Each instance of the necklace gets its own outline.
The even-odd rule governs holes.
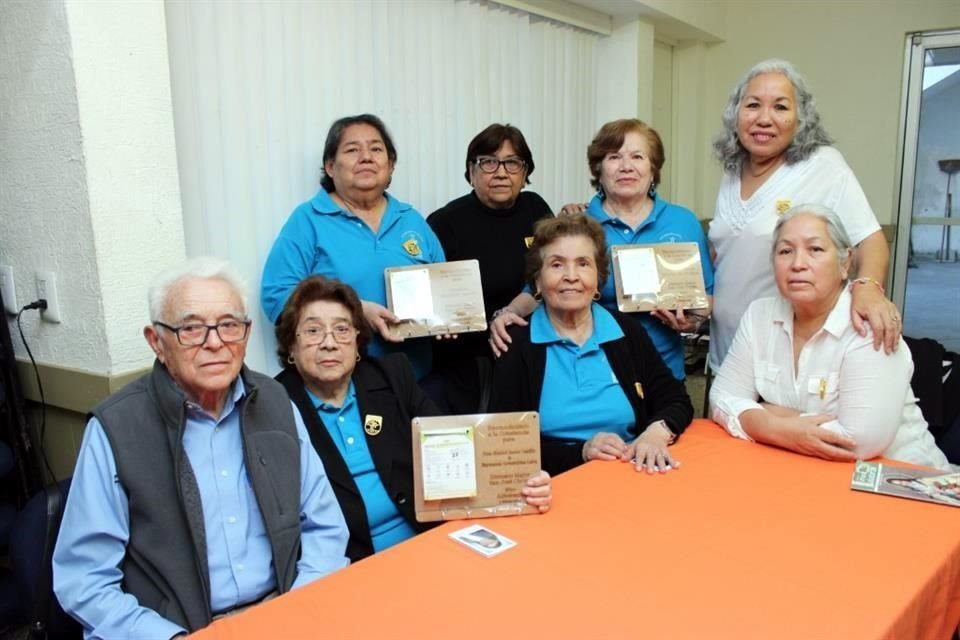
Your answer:
[[[748,172],[751,178],[755,179],[760,178],[766,175],[776,168],[783,164],[783,157],[782,155],[777,158],[769,162],[759,171],[754,171],[754,162],[748,162]]]

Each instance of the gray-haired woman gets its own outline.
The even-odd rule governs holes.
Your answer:
[[[889,356],[872,349],[871,338],[859,335],[851,325],[851,296],[847,286],[854,249],[838,215],[821,205],[800,205],[787,211],[774,227],[772,263],[779,295],[754,301],[747,310],[710,393],[711,416],[734,436],[832,460],[849,461],[880,456],[949,470],[947,459],[935,444],[909,385],[914,366],[908,349],[902,347]]]
[[[729,349],[744,311],[751,301],[777,293],[767,258],[772,242],[773,229],[779,217],[793,205],[804,202],[820,203],[840,213],[854,245],[856,272],[851,282],[853,326],[860,335],[867,335],[866,322],[872,327],[874,348],[892,352],[900,340],[901,324],[896,307],[885,297],[883,285],[889,258],[888,246],[860,184],[825,131],[804,80],[789,62],[769,59],[754,66],[734,87],[723,115],[723,131],[714,142],[714,152],[725,169],[709,234],[715,260],[714,307],[711,326],[711,366],[718,368]]]

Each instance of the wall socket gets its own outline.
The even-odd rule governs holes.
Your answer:
[[[54,323],[60,323],[61,319],[58,296],[56,276],[54,272],[46,271],[36,271],[36,280],[38,300],[41,298],[46,300],[47,306],[46,310],[41,311],[41,317],[43,321]]]
[[[16,315],[19,311],[16,298],[14,282],[13,270],[11,266],[7,265],[0,265],[0,290],[2,290],[2,296],[6,312],[12,315]]]

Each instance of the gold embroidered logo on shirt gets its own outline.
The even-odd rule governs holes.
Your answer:
[[[421,255],[421,250],[419,245],[415,239],[411,238],[402,243],[403,247],[410,256],[416,257]]]
[[[381,432],[383,419],[382,416],[371,414],[365,415],[364,428],[365,433],[371,436],[376,436]]]
[[[787,212],[791,207],[791,200],[787,199],[776,200],[776,207],[777,215],[781,216]]]
[[[527,249],[529,249],[532,245],[534,240],[534,236],[524,237],[524,243]]]

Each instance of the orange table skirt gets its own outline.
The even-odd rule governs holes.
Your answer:
[[[489,559],[450,540],[446,534],[466,525],[464,520],[447,524],[303,588],[216,623],[192,636],[202,640],[272,638],[669,638],[874,639],[947,640],[960,622],[960,509],[850,491],[852,464],[827,462],[736,439],[711,422],[698,419],[673,448],[682,468],[662,476],[647,476],[620,462],[593,462],[554,479],[554,507],[547,515],[485,519],[484,524],[518,542],[518,547]]]

